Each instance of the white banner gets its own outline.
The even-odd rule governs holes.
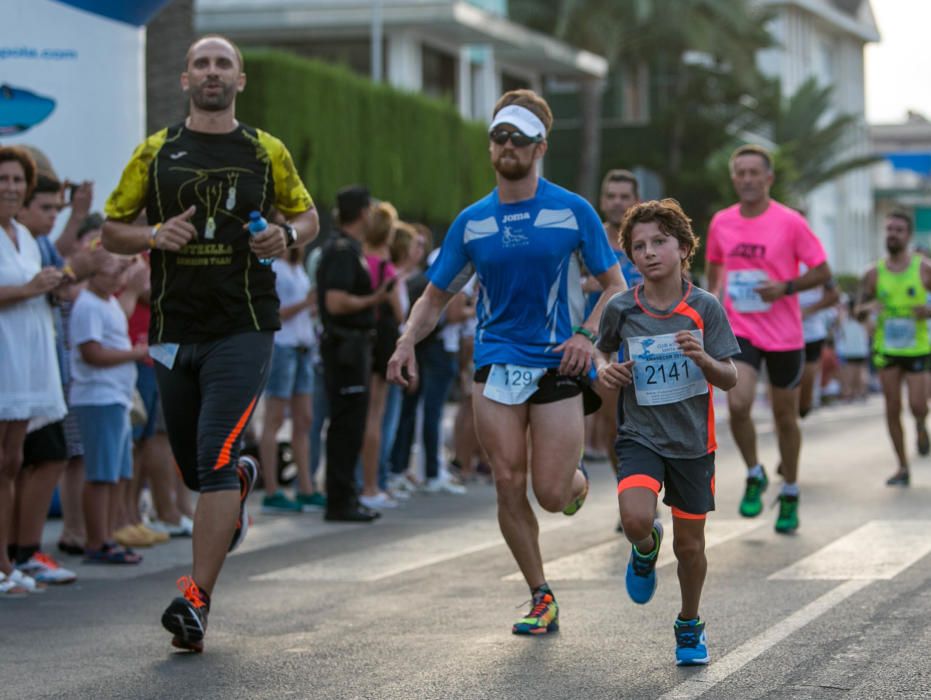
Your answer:
[[[95,185],[94,210],[100,211],[107,196],[117,184],[122,169],[137,144],[145,137],[145,29],[124,18],[123,22],[52,0],[0,0],[0,131],[0,145],[25,144],[37,147],[48,157],[60,178],[72,181],[92,180]],[[59,217],[59,228],[67,217]]]

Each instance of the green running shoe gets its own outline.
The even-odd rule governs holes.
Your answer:
[[[533,594],[532,607],[528,615],[515,623],[512,628],[512,633],[519,635],[538,635],[558,631],[558,606],[552,593],[547,587],[542,587]]]
[[[780,494],[778,498],[780,507],[778,516],[775,525],[775,531],[784,534],[790,534],[796,531],[799,527],[798,506],[799,497],[784,494]]]
[[[279,490],[272,494],[267,494],[262,501],[261,511],[265,514],[296,514],[301,513],[303,509],[302,505],[295,500],[289,499],[284,492]]]
[[[768,479],[764,469],[761,477],[747,477],[745,492],[739,507],[739,514],[745,517],[755,517],[759,515],[763,508],[762,495],[765,491],[768,485]]]

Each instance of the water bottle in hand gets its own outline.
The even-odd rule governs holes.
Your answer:
[[[265,231],[268,226],[268,222],[259,211],[254,211],[250,213],[250,221],[248,225],[248,229],[253,237]],[[259,262],[265,265],[271,265],[274,260],[267,258],[262,258]]]

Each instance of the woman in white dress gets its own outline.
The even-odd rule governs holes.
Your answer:
[[[7,548],[14,496],[14,484],[22,462],[24,439],[30,422],[43,424],[61,419],[66,412],[54,342],[52,311],[47,296],[63,282],[63,274],[53,267],[42,268],[39,248],[29,231],[14,219],[36,181],[36,166],[28,152],[18,147],[0,147],[0,359],[0,508],[0,597],[35,590],[35,581],[15,570],[8,557]]]

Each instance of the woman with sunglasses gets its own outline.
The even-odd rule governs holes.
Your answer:
[[[545,580],[538,538],[538,524],[526,494],[529,469],[536,499],[546,511],[573,515],[582,506],[588,491],[588,479],[580,459],[583,443],[583,410],[595,411],[599,402],[588,384],[596,330],[607,299],[626,288],[598,215],[586,200],[540,177],[537,166],[547,151],[546,137],[554,119],[547,102],[530,90],[513,90],[499,98],[489,132],[491,158],[498,186],[486,197],[462,211],[446,235],[438,259],[427,273],[431,283],[414,307],[389,364],[388,379],[405,386],[418,374],[413,346],[432,330],[447,303],[475,273],[479,281],[478,322],[474,345],[476,371],[473,398],[477,436],[491,461],[498,499],[498,518],[502,533],[532,592],[531,612],[512,626],[513,634],[544,634],[558,629],[558,606]],[[598,279],[604,292],[588,318],[583,318],[584,302],[580,281],[581,262]]]

